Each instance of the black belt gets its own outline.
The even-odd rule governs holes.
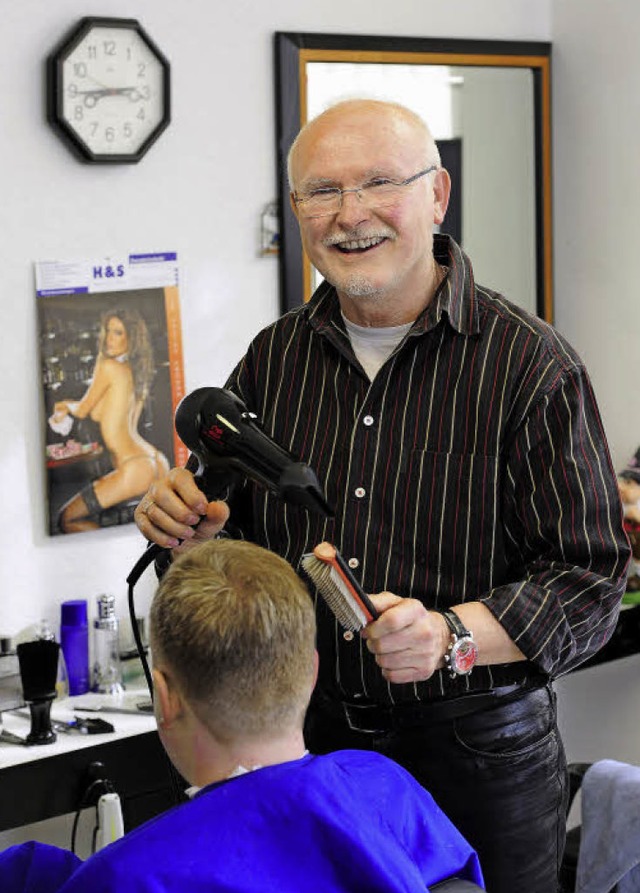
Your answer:
[[[351,730],[363,732],[380,732],[421,727],[450,720],[492,707],[505,704],[547,684],[546,678],[538,677],[484,691],[426,702],[390,705],[382,705],[371,703],[336,701],[330,702],[333,710],[341,712]],[[329,705],[325,701],[320,703],[325,707]]]

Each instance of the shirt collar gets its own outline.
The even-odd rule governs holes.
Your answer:
[[[472,335],[479,332],[479,317],[473,272],[470,260],[455,241],[448,235],[434,234],[434,254],[436,261],[450,268],[447,275],[437,292],[435,298],[416,320],[410,334],[419,334],[433,329],[444,317],[455,330],[464,335]],[[320,332],[331,326],[338,329],[346,334],[335,289],[324,280],[306,306],[305,310],[312,325]]]

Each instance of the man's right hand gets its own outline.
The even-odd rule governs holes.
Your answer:
[[[223,528],[229,516],[228,506],[222,501],[208,502],[204,493],[197,487],[193,474],[185,468],[173,468],[167,475],[153,483],[135,510],[134,519],[142,534],[149,540],[165,548],[184,548],[189,544],[203,541],[212,538]]]

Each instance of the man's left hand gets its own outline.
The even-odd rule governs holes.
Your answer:
[[[428,611],[419,600],[408,598],[402,598],[387,591],[370,597],[381,616],[366,627],[361,634],[381,669],[385,679],[394,684],[423,681],[431,677],[435,670],[444,666],[444,655],[450,641],[450,633],[442,615],[434,611]]]

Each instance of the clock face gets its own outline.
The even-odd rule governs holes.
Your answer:
[[[50,60],[50,119],[86,161],[137,161],[169,122],[169,68],[167,62],[136,22],[131,20],[83,19],[80,26]]]

